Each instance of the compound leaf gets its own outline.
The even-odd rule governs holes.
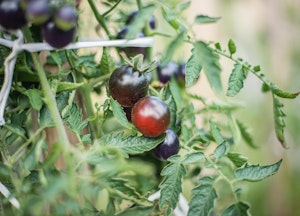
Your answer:
[[[278,170],[282,162],[282,160],[281,160],[276,163],[271,165],[262,166],[256,165],[247,166],[242,168],[237,169],[235,172],[235,177],[240,180],[253,181],[259,181],[265,178],[275,174]]]

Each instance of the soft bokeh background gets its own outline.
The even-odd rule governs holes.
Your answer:
[[[237,46],[236,56],[241,57],[253,65],[260,65],[269,80],[274,81],[280,88],[290,92],[296,92],[300,90],[300,0],[294,0],[208,0],[193,0],[190,8],[185,14],[191,22],[197,14],[202,14],[222,18],[217,24],[198,25],[193,29],[197,34],[198,39],[209,40],[219,42],[225,48],[229,39],[233,39]],[[274,131],[272,101],[270,93],[263,94],[260,90],[262,84],[257,78],[250,74],[245,82],[245,86],[238,96],[230,100],[242,102],[245,107],[236,114],[242,121],[248,125],[259,148],[254,150],[243,144],[239,145],[239,150],[249,157],[250,162],[254,164],[258,163],[262,165],[274,163],[283,157],[283,162],[278,174],[271,177],[261,182],[251,183],[244,193],[244,197],[252,206],[251,211],[252,215],[263,216],[295,216],[300,215],[300,128],[300,99],[293,100],[281,99],[285,106],[283,111],[287,114],[285,133],[289,149],[283,149],[277,140]],[[93,25],[96,21],[88,17],[92,16],[83,2],[83,13],[86,13],[86,18],[81,34],[85,35],[90,32],[89,36],[95,36]],[[207,97],[213,97],[205,78],[201,78],[198,84],[189,90]],[[232,68],[233,63],[225,59],[221,59],[223,77],[225,89],[227,80]],[[188,49],[182,52],[180,58],[188,59],[190,53]],[[155,47],[158,52],[160,47]]]
[[[219,41],[224,47],[230,38],[234,40],[237,46],[237,55],[243,58],[253,65],[259,64],[269,80],[273,81],[284,90],[297,93],[300,89],[300,0],[228,0],[224,1],[212,0],[208,1],[202,0],[194,0],[191,8],[194,14],[202,13],[212,16],[221,16],[222,18],[217,24],[198,27],[198,31],[205,39]],[[272,111],[272,98],[270,94],[263,94],[259,91],[261,84],[255,77],[250,75],[245,82],[245,87],[235,99],[243,101],[245,108],[239,111],[238,115],[245,122],[249,122],[252,133],[255,137],[256,144],[261,148],[257,150],[251,149],[244,145],[240,146],[240,150],[244,152],[253,163],[267,164],[277,162],[280,158],[284,159],[278,174],[258,183],[252,183],[244,196],[252,205],[251,211],[252,215],[280,216],[293,216],[300,215],[300,143],[300,99],[292,100],[280,99],[285,104],[284,111],[287,115],[285,133],[289,149],[283,149],[275,138]],[[221,62],[225,73],[229,74],[232,67],[230,62]]]

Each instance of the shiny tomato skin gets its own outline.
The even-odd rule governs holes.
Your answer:
[[[42,33],[45,40],[49,45],[57,49],[62,48],[66,46],[73,41],[74,38],[76,33],[76,27],[73,28],[67,31],[64,31],[58,28],[53,21],[48,21],[50,22],[45,23],[42,28]]]
[[[110,94],[114,99],[118,101],[121,106],[126,107],[131,107],[140,99],[147,95],[149,85],[146,76],[138,71],[133,69],[133,67],[129,65],[122,65],[113,71],[110,77],[109,82],[109,90]]]
[[[174,131],[170,129],[169,128],[166,132],[166,135],[165,140],[153,149],[153,153],[158,159],[163,161],[166,160],[170,157],[177,154],[179,151],[180,146],[178,137]]]
[[[149,137],[156,137],[162,135],[168,128],[170,124],[170,117],[171,119],[170,111],[166,103],[165,104],[162,100],[155,96],[148,96],[141,99],[134,105],[132,109],[131,118],[132,122],[135,126],[144,136]]]
[[[4,0],[0,1],[0,25],[4,28],[8,30],[15,30],[20,28],[24,26],[27,22],[25,16],[25,14],[21,7],[20,2],[20,0]]]

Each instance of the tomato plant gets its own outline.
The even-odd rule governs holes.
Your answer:
[[[249,132],[248,123],[235,116],[237,111],[243,108],[232,99],[243,89],[249,74],[261,83],[266,97],[270,96],[273,106],[274,136],[283,147],[287,147],[285,135],[285,117],[283,99],[295,99],[300,94],[282,90],[274,82],[270,81],[258,65],[253,65],[239,56],[238,48],[231,38],[226,45],[211,40],[206,41],[194,32],[193,26],[218,22],[221,18],[199,14],[190,24],[185,16],[191,5],[191,1],[125,0],[78,1],[0,0],[0,148],[1,152],[0,171],[0,212],[4,215],[173,215],[224,215],[229,216],[250,215],[252,208],[243,194],[246,183],[260,181],[277,173],[282,162],[281,158],[271,162],[263,161],[264,165],[253,164],[246,153],[240,150],[246,146],[256,150],[255,135]],[[191,88],[197,87],[204,76],[216,99],[205,97],[201,91],[192,92]],[[221,57],[232,63],[228,80],[223,80]],[[101,39],[83,40],[90,36],[89,28]],[[254,123],[260,126],[260,119]]]

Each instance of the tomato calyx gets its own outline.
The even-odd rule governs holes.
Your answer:
[[[130,59],[128,59],[125,55],[121,54],[125,62],[132,67],[135,71],[139,71],[140,74],[143,74],[148,73],[156,69],[158,65],[158,63],[157,61],[153,61],[150,63],[146,65],[143,65],[144,56],[141,54],[139,54],[135,56]]]

